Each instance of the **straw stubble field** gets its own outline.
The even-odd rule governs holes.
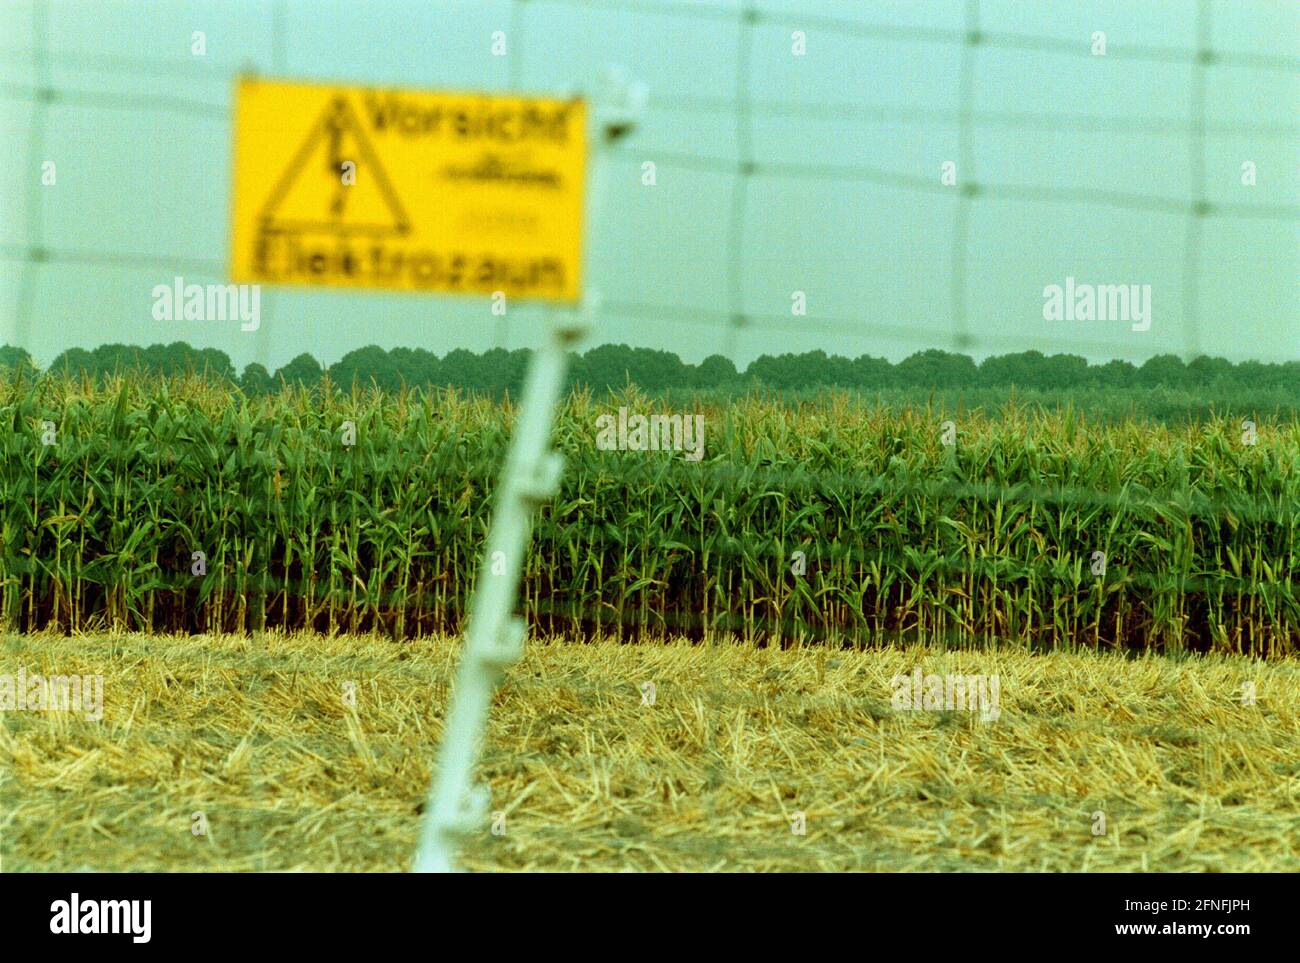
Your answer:
[[[1008,648],[952,651],[914,646],[835,651],[825,647],[778,650],[737,643],[591,644],[533,641],[496,696],[481,774],[504,821],[470,839],[463,863],[476,870],[1084,870],[1217,871],[1300,870],[1300,664],[1223,655],[1176,658]],[[56,712],[8,712],[0,716],[0,850],[4,870],[400,870],[408,868],[458,646],[445,637],[400,644],[380,637],[264,633],[251,636],[9,635],[0,640],[3,663],[36,672],[104,675],[103,720]],[[999,718],[986,722],[960,711],[903,712],[891,706],[891,678],[919,667],[927,673],[996,674],[1000,680]],[[1256,704],[1242,703],[1245,682],[1255,683]],[[1105,835],[1094,835],[1097,812],[1105,813]],[[799,812],[806,819],[806,835],[791,831]],[[200,811],[209,831],[193,834]]]

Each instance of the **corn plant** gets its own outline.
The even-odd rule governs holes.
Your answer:
[[[1225,419],[1175,426],[1134,419],[1091,424],[1080,411],[1004,406],[996,416],[915,406],[898,409],[834,395],[798,403],[753,397],[731,404],[677,398],[672,405],[703,413],[709,431],[702,462],[671,452],[601,451],[594,443],[596,417],[623,407],[662,411],[667,403],[630,390],[616,397],[571,396],[555,432],[568,463],[560,493],[539,514],[520,593],[534,631],[572,636],[734,635],[779,643],[800,639],[852,645],[913,638],[972,644],[1011,638],[1050,648],[1077,646],[1240,651],[1260,654],[1296,651],[1300,638],[1298,513],[1300,425],[1261,420],[1256,445]],[[393,392],[323,386],[250,399],[201,378],[118,377],[102,380],[13,376],[0,387],[0,622],[13,629],[122,627],[159,633],[311,628],[412,638],[460,629],[488,522],[489,497],[515,413],[511,404],[441,390]],[[938,425],[949,417],[959,426],[956,445],[943,445]],[[805,553],[806,571],[791,571],[795,551]]]

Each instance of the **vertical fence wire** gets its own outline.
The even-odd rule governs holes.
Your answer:
[[[742,6],[737,30],[735,88],[735,129],[737,164],[729,202],[726,244],[726,267],[728,306],[728,325],[722,354],[734,359],[742,330],[746,324],[743,271],[744,267],[744,245],[747,204],[751,179],[754,174],[752,117],[750,103],[753,30],[758,18],[752,0],[745,0]]]
[[[1197,50],[1191,69],[1188,146],[1189,190],[1194,200],[1186,218],[1182,287],[1182,307],[1184,350],[1189,357],[1199,352],[1200,285],[1199,278],[1203,243],[1204,219],[1207,212],[1205,159],[1206,141],[1206,68],[1213,58],[1211,51],[1211,16],[1209,0],[1197,0],[1196,9]]]
[[[271,0],[271,68],[273,75],[279,78],[284,77],[288,69],[287,48],[287,17],[286,0]],[[277,299],[275,287],[263,287],[261,293],[262,315],[256,335],[255,358],[267,371],[271,371],[271,330],[273,329]]]
[[[26,225],[29,245],[27,258],[22,271],[15,309],[13,333],[13,345],[31,353],[30,334],[41,270],[46,258],[44,239],[43,199],[41,195],[46,112],[55,95],[49,64],[49,0],[33,0],[31,37],[36,87],[31,109],[25,201]]]

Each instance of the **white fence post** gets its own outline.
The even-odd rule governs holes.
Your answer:
[[[521,655],[527,625],[514,612],[534,509],[557,491],[562,471],[562,456],[549,448],[556,408],[564,388],[568,349],[588,333],[599,299],[597,291],[587,292],[580,312],[550,315],[546,342],[533,353],[510,447],[495,500],[495,510],[469,613],[469,620],[414,868],[416,872],[452,872],[458,836],[487,829],[488,788],[471,786],[486,724],[493,691],[508,667]],[[603,194],[604,159],[609,146],[633,128],[646,96],[643,86],[630,84],[622,71],[611,70],[594,104],[588,178],[586,243],[588,253],[596,237]]]

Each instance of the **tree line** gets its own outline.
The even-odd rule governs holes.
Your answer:
[[[819,351],[760,356],[741,371],[727,358],[715,354],[696,364],[685,363],[673,352],[608,343],[572,356],[569,385],[601,391],[635,384],[644,390],[741,388],[758,385],[783,390],[831,387],[854,389],[1015,387],[1048,391],[1095,388],[1280,389],[1300,395],[1300,363],[1231,362],[1202,355],[1187,363],[1173,354],[1155,355],[1139,365],[1118,359],[1095,365],[1076,355],[1029,351],[989,357],[978,363],[969,356],[936,349],[919,351],[897,363],[866,354],[852,359]],[[349,352],[327,367],[306,352],[273,371],[254,361],[239,372],[224,351],[175,342],[142,347],[114,344],[64,350],[45,370],[50,373],[95,377],[136,371],[167,375],[197,374],[226,380],[251,396],[274,392],[283,384],[313,386],[327,376],[335,386],[374,385],[387,390],[419,386],[449,387],[492,396],[517,395],[523,381],[529,351],[495,348],[479,354],[458,348],[442,357],[425,349],[369,346]],[[0,368],[38,370],[26,350],[0,346]]]

